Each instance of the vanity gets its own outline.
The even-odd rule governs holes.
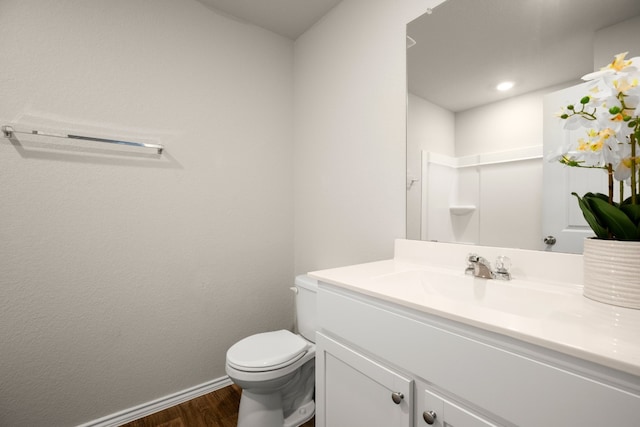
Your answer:
[[[404,240],[396,240],[393,259],[309,273],[319,281],[316,368],[316,427],[433,426],[445,427],[508,426],[532,427],[549,426],[640,426],[640,311],[612,306],[589,300],[582,295],[582,255]],[[478,278],[464,273],[468,253],[476,253],[492,261],[499,256],[508,256],[512,261],[511,281]]]

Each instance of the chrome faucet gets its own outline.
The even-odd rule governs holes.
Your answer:
[[[499,256],[496,261],[496,271],[492,270],[490,262],[484,258],[479,256],[476,254],[469,254],[467,259],[468,263],[465,274],[473,275],[475,277],[488,279],[509,280],[511,279],[511,275],[508,270],[510,266],[510,259],[504,256]]]
[[[475,277],[490,279],[494,279],[494,274],[492,270],[489,262],[485,258],[481,257],[476,254],[470,254],[468,257],[468,265],[465,271],[466,274],[471,274]]]

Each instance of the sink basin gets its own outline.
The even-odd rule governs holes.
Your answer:
[[[423,304],[427,302],[431,305],[437,303],[449,306],[461,304],[468,305],[470,309],[487,309],[516,315],[522,317],[538,318],[545,317],[570,301],[576,291],[572,288],[545,284],[540,284],[516,279],[508,281],[481,279],[466,275],[462,272],[445,271],[435,270],[413,270],[381,275],[372,278],[367,287],[372,292],[382,294],[388,297],[412,302],[416,304]]]

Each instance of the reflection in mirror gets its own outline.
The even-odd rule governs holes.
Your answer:
[[[543,213],[542,204],[548,193],[567,190],[552,183],[543,189],[543,117],[552,116],[560,107],[543,112],[543,98],[580,82],[580,77],[609,63],[616,53],[630,51],[628,57],[640,56],[640,0],[447,0],[433,10],[408,24],[407,36],[416,43],[407,50],[408,88],[407,173],[407,238],[533,249],[581,252],[581,248],[546,245],[543,239],[550,233],[542,219],[563,213]],[[498,91],[495,86],[504,81],[513,82],[513,87],[507,91]],[[552,119],[551,124],[561,130],[561,124]],[[581,228],[579,215],[578,222],[570,226]]]

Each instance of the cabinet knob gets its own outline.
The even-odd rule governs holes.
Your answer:
[[[437,417],[437,414],[433,411],[427,411],[423,412],[423,418],[425,422],[429,425],[433,425],[434,424]]]
[[[391,396],[392,399],[395,404],[400,404],[404,398],[404,397],[403,393],[399,392],[393,392]]]

